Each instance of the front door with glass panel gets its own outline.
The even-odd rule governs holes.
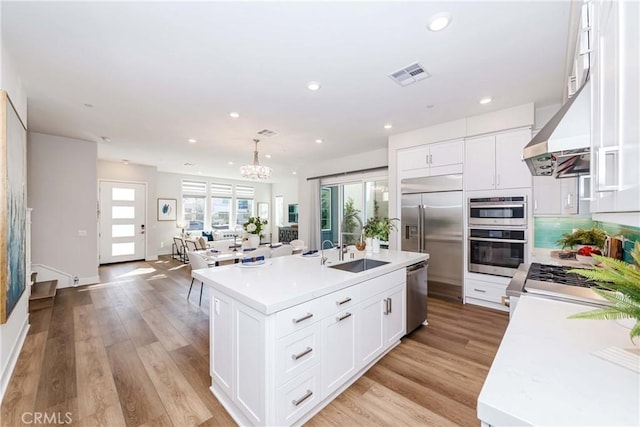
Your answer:
[[[100,181],[100,264],[140,260],[145,259],[146,184]]]

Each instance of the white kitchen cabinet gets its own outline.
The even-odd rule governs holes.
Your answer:
[[[579,209],[578,177],[558,179],[553,177],[545,176],[533,176],[533,215],[562,215],[579,214]]]
[[[531,174],[527,166],[522,160],[523,147],[531,140],[531,130],[527,128],[493,135],[465,139],[464,179],[464,188],[468,191],[518,188],[531,188]]]
[[[401,268],[267,315],[216,289],[212,289],[210,355],[213,392],[236,421],[243,425],[286,425],[299,424],[321,408],[326,399],[331,400],[347,384],[362,374],[375,362],[398,343],[405,330],[405,310],[406,268]]]
[[[398,151],[398,171],[405,177],[432,176],[449,174],[462,172],[462,165],[464,158],[464,143],[462,139],[433,143],[405,149]]]
[[[503,305],[503,300],[506,296],[506,290],[509,278],[486,275],[488,279],[492,280],[491,282],[473,279],[466,277],[464,286],[465,298],[465,303],[473,304],[496,309],[503,311],[508,311],[509,309]]]
[[[591,68],[592,78],[591,140],[592,158],[591,162],[592,178],[592,194],[591,209],[592,213],[640,212],[640,169],[638,165],[640,158],[640,96],[640,24],[640,3],[636,1],[607,1],[593,1],[594,20],[594,49]]]
[[[353,310],[336,313],[323,320],[322,324],[323,338],[323,375],[322,379],[323,395],[328,395],[334,391],[356,372],[356,329],[357,311]]]
[[[374,360],[391,344],[398,341],[404,334],[406,321],[406,285],[403,284],[365,300],[360,306],[358,325],[358,358],[360,363],[365,365]]]

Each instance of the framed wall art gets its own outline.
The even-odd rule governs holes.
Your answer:
[[[0,91],[0,172],[0,238],[0,323],[6,323],[16,305],[26,288],[26,223],[27,213],[26,190],[26,129],[5,91]]]
[[[177,218],[177,212],[176,214],[177,204],[176,199],[172,199],[158,198],[158,221],[175,221]]]

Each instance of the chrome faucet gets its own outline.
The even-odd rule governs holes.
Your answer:
[[[339,260],[342,261],[344,260],[344,254],[347,252],[346,247],[343,243],[343,235],[351,235],[362,236],[363,224],[360,218],[354,213],[351,214],[344,217],[341,223],[338,246],[339,244]],[[348,232],[343,232],[346,220],[350,218],[356,219],[360,226],[360,233]]]
[[[332,241],[327,239],[328,240],[324,240],[321,245],[321,265],[325,265],[326,261],[327,261],[327,257],[324,257],[324,244],[327,242],[331,244],[331,248],[333,248],[335,247]]]

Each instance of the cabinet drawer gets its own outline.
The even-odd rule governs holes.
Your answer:
[[[320,373],[320,364],[317,365],[276,390],[276,425],[292,425],[303,416],[321,400]]]
[[[291,333],[311,325],[318,321],[323,317],[322,308],[322,298],[313,300],[289,308],[276,313],[276,337],[280,338]]]
[[[276,348],[276,375],[277,385],[279,386],[289,381],[307,369],[319,362],[320,358],[320,349],[321,335],[320,322],[316,323],[278,340]]]
[[[502,297],[506,295],[506,285],[484,282],[471,279],[465,279],[465,297],[480,299],[501,304],[502,302]]]
[[[343,311],[352,309],[360,302],[359,291],[359,285],[355,285],[348,288],[343,289],[322,297],[323,312],[323,316],[329,316]]]
[[[406,268],[397,270],[361,283],[359,291],[361,301],[389,289],[393,288],[393,287],[406,282]]]

